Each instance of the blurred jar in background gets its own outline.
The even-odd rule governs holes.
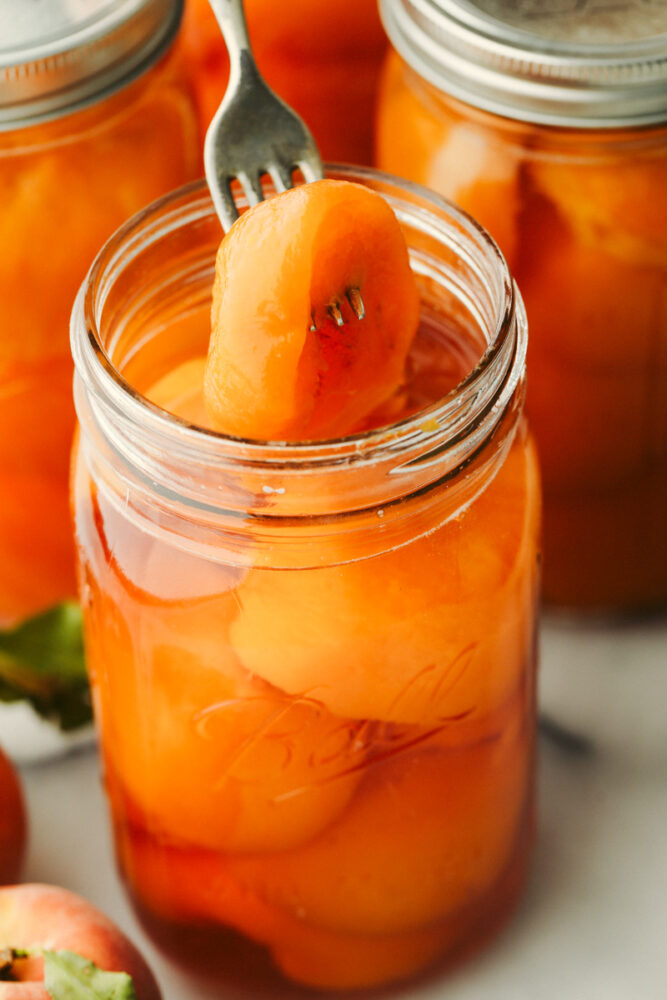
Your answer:
[[[171,49],[183,6],[176,0],[134,0],[116,5],[94,0],[83,9],[40,1],[0,0],[0,201],[0,509],[0,631],[75,594],[74,562],[67,494],[69,455],[74,419],[68,321],[75,293],[98,249],[124,219],[161,194],[200,172],[195,117],[188,89]]]
[[[578,609],[639,610],[664,606],[667,599],[667,46],[667,5],[645,0],[610,5],[569,0],[547,5],[535,0],[461,2],[381,0],[382,16],[395,49],[385,67],[378,126],[379,167],[435,188],[474,215],[500,243],[525,300],[530,325],[528,414],[540,449],[545,497],[544,582],[546,599],[553,604]]]
[[[274,0],[245,0],[245,9],[251,43],[260,69],[272,88],[303,117],[314,135],[323,157],[333,161],[370,164],[372,156],[374,110],[381,65],[386,49],[386,38],[380,21],[376,0],[293,0],[289,3],[278,3]],[[207,0],[187,0],[183,26],[183,38],[198,103],[203,132],[221,101],[227,83],[229,63],[221,33]]]
[[[7,750],[18,759],[50,756],[91,737],[91,713],[76,593],[73,544],[68,498],[69,458],[74,421],[68,318],[76,292],[100,246],[121,223],[151,200],[200,173],[198,130],[194,105],[181,61],[172,48],[182,12],[181,0],[90,0],[86,3],[54,3],[50,0],[0,0],[0,407],[0,725]],[[133,309],[142,292],[138,288],[128,306]]]

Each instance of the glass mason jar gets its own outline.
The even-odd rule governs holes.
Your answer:
[[[667,271],[667,5],[643,0],[612,5],[566,0],[557,3],[444,0],[382,0],[382,14],[395,50],[385,66],[378,122],[379,166],[430,186],[457,202],[487,227],[503,249],[525,300],[530,328],[528,413],[540,451],[544,488],[544,589],[546,601],[562,607],[619,611],[664,607],[667,600],[667,327],[665,300]]]
[[[258,972],[273,962],[287,977],[310,986],[342,990],[402,979],[444,955],[452,956],[490,933],[510,910],[523,881],[531,836],[534,729],[534,644],[539,488],[535,457],[522,415],[526,326],[521,301],[495,244],[461,212],[422,189],[371,171],[336,168],[332,175],[364,183],[387,197],[403,227],[422,294],[422,325],[412,364],[430,353],[436,366],[422,370],[423,386],[452,366],[465,376],[435,404],[397,423],[331,442],[295,444],[249,441],[213,433],[150,402],[183,365],[207,352],[212,279],[220,231],[206,188],[195,184],[160,201],[117,233],[100,254],[78,296],[71,323],[80,442],[73,470],[73,497],[87,653],[120,868],[142,920],[169,952],[223,977],[239,962]],[[233,932],[261,946],[251,962]]]
[[[4,0],[0,6],[0,190],[2,194],[0,284],[0,698],[29,695],[42,713],[69,728],[86,716],[83,705],[66,717],[56,705],[56,692],[65,674],[74,675],[75,609],[57,610],[76,590],[68,485],[70,449],[75,420],[71,386],[73,373],[68,337],[69,317],[76,292],[96,252],[125,219],[158,196],[200,174],[196,117],[187,82],[172,47],[183,5],[175,0],[131,0],[115,6],[101,0],[75,7],[40,1]],[[18,755],[43,743],[47,753],[53,741],[49,726],[30,729],[30,710],[19,716],[16,747]],[[38,635],[41,645],[53,653],[53,664],[40,663],[37,687],[24,675],[26,643]],[[75,677],[85,699],[85,670]],[[1,709],[12,714],[27,708],[25,703]],[[68,649],[58,661],[61,641]]]
[[[376,0],[301,0],[278,4],[273,0],[244,0],[250,37],[260,70],[274,90],[303,117],[313,133],[321,153],[326,159],[354,163],[371,164],[375,105],[382,63],[387,47],[387,40],[379,18]],[[220,30],[207,0],[186,0],[183,28],[183,40],[198,101],[203,133],[222,99],[228,78],[229,61]]]

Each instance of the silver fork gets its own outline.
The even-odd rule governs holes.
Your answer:
[[[322,162],[312,136],[303,122],[267,85],[257,69],[250,46],[242,0],[208,0],[224,36],[230,59],[230,79],[224,98],[207,131],[204,150],[205,173],[216,211],[226,232],[239,215],[231,187],[233,180],[238,181],[249,204],[253,205],[264,199],[261,177],[268,174],[278,192],[294,187],[293,172],[299,168],[307,183],[324,177]]]

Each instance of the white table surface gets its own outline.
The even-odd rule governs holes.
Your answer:
[[[484,953],[455,972],[384,994],[400,1000],[667,1000],[667,625],[666,621],[613,630],[600,626],[585,631],[553,625],[543,630],[543,697],[550,712],[561,721],[574,721],[591,742],[591,746],[566,745],[542,736],[539,778],[540,819],[532,873],[522,904],[508,927]],[[208,989],[187,979],[154,949],[136,922],[115,873],[106,812],[94,749],[22,768],[31,824],[31,840],[25,880],[60,884],[82,894],[110,915],[141,948],[156,972],[166,1000],[253,1000],[247,991]],[[302,990],[302,998],[316,995]]]

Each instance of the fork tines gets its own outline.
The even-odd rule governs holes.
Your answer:
[[[351,287],[345,291],[345,296],[356,318],[362,320],[365,315],[365,309],[362,297],[359,289],[355,287]],[[342,303],[340,299],[334,298],[327,304],[326,311],[331,320],[340,328],[344,325],[346,321],[342,309]],[[317,328],[314,314],[312,313],[310,330],[314,332]]]

